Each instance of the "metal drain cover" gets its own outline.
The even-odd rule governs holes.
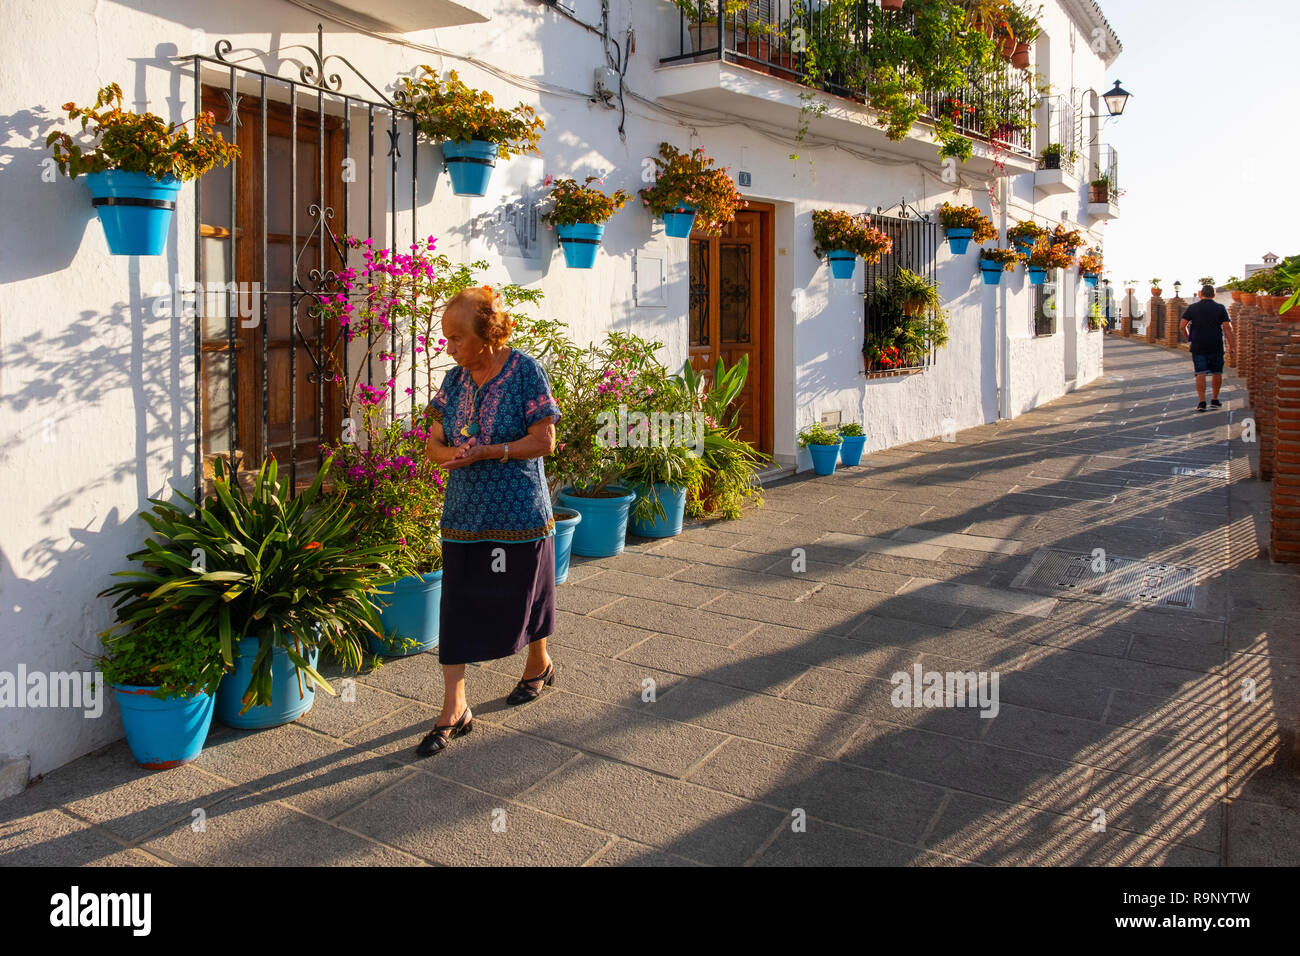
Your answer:
[[[1151,607],[1190,609],[1197,607],[1197,569],[1107,554],[1099,553],[1081,553],[1043,549],[1038,552],[1013,583],[1011,587],[1057,596],[1070,593],[1093,595],[1107,601]]]

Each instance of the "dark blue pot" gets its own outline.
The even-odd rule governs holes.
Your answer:
[[[620,493],[615,497],[593,498],[575,496],[572,488],[566,488],[557,496],[557,503],[565,508],[580,512],[582,519],[573,533],[572,553],[580,556],[593,557],[608,557],[621,553],[624,547],[630,507],[635,499],[635,495],[622,485],[610,485],[606,490]]]
[[[369,644],[372,653],[397,657],[414,655],[435,648],[439,642],[440,620],[440,601],[442,589],[442,569],[423,574],[407,576],[380,590],[373,601],[380,610],[381,624],[386,640],[370,635]]]
[[[1019,252],[1023,255],[1029,255],[1033,248],[1033,244],[1017,241],[1014,244],[1018,252]]]
[[[583,519],[581,513],[575,510],[556,508],[554,514],[556,520],[555,539],[556,584],[565,583],[569,571],[574,532]]]
[[[830,251],[827,256],[833,279],[853,279],[856,270],[857,258],[854,253],[842,250]]]
[[[834,445],[811,445],[807,446],[812,458],[815,474],[822,476],[828,476],[834,474],[843,441]]]
[[[687,494],[685,486],[680,486],[654,483],[655,493],[664,509],[664,515],[658,519],[647,521],[638,519],[633,515],[630,520],[630,528],[632,533],[640,537],[649,538],[664,538],[678,535],[682,532]],[[637,497],[636,503],[648,493],[645,485],[631,485]]]
[[[86,175],[86,180],[112,255],[158,255],[163,252],[181,181],[170,174],[158,180],[146,173],[111,170]]]
[[[1095,274],[1084,274],[1084,280],[1085,284],[1090,287],[1095,288],[1099,285],[1099,275]]]
[[[695,218],[695,205],[683,203],[673,210],[664,214],[665,232],[668,237],[677,238],[689,238]]]
[[[456,196],[475,196],[480,197],[485,195],[498,152],[497,144],[485,141],[474,140],[469,142],[453,141],[443,141],[442,146],[443,156],[451,179],[453,192]]]
[[[953,254],[958,256],[966,254],[973,236],[974,229],[949,229],[946,234]]]
[[[157,699],[151,696],[156,687],[132,685],[113,685],[119,707],[128,744],[135,759],[143,768],[156,770],[167,769],[193,761],[201,751],[209,730],[214,708],[214,696],[207,692],[188,697]]]
[[[859,436],[841,436],[842,445],[840,452],[840,463],[847,467],[855,467],[860,465],[866,441],[866,435]]]
[[[601,224],[575,224],[555,227],[564,254],[566,265],[570,268],[590,269],[594,266],[605,227]]]
[[[277,646],[272,652],[272,704],[252,706],[245,714],[240,714],[242,697],[247,691],[252,672],[252,664],[258,652],[259,642],[257,638],[243,638],[235,644],[235,669],[222,678],[216,694],[215,713],[218,720],[229,726],[242,729],[257,729],[273,727],[290,722],[310,710],[314,702],[314,684],[303,674],[302,695],[299,691],[298,668],[291,663],[285,651]],[[318,648],[312,648],[307,659],[311,667],[316,668],[319,655]]]
[[[981,260],[980,266],[982,271],[983,279],[985,285],[989,285],[996,286],[1000,284],[1004,271],[1003,266],[999,263],[987,260]]]
[[[1047,273],[1045,269],[1030,266],[1028,269],[1029,277],[1031,284],[1037,286],[1045,285]]]

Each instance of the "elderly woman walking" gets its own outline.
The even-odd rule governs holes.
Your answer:
[[[421,757],[435,754],[472,729],[472,715],[465,697],[465,664],[511,656],[528,648],[523,677],[506,701],[513,706],[534,700],[556,673],[545,646],[555,617],[554,515],[541,459],[555,449],[555,424],[561,416],[544,369],[533,357],[506,345],[514,323],[499,307],[496,295],[487,287],[463,290],[448,303],[442,320],[447,352],[456,362],[431,400],[432,421],[425,454],[448,470],[442,525],[443,575],[439,652],[444,678],[444,703],[436,723],[417,748]]]

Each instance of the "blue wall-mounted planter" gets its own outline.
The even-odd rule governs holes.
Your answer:
[[[437,570],[421,575],[411,575],[381,589],[373,601],[380,610],[381,625],[387,641],[371,635],[369,641],[371,652],[386,656],[410,656],[436,647],[439,641],[440,625],[440,604],[443,570]]]
[[[673,210],[664,214],[665,232],[668,237],[677,238],[689,238],[695,218],[695,205],[683,203]]]
[[[1028,269],[1029,279],[1031,284],[1037,286],[1041,286],[1045,284],[1047,275],[1046,270],[1038,267],[1029,266]]]
[[[314,702],[314,686],[306,675],[302,675],[302,692],[300,697],[298,668],[292,664],[283,648],[277,647],[272,650],[272,704],[256,705],[241,715],[242,697],[247,691],[259,645],[257,637],[246,637],[235,644],[234,671],[226,674],[219,684],[216,696],[215,711],[217,719],[228,726],[244,729],[269,728],[290,722],[310,710]],[[316,668],[320,650],[313,648],[307,658],[311,667]]]
[[[113,685],[129,747],[136,760],[143,768],[156,770],[167,769],[193,761],[201,751],[210,727],[214,706],[213,694],[202,693],[187,697],[157,699],[150,695],[157,688],[133,685]]]
[[[469,196],[480,197],[485,195],[498,152],[497,144],[485,141],[474,140],[469,142],[447,141],[442,142],[443,157],[451,179],[453,192],[456,196]]]
[[[1019,241],[1015,241],[1014,243],[1016,250],[1027,257],[1033,249],[1033,244]]]
[[[110,170],[86,175],[86,182],[102,226],[112,255],[160,255],[163,251],[182,180],[170,175],[157,179],[145,173]]]
[[[573,533],[572,553],[580,556],[593,557],[608,557],[621,553],[624,547],[630,507],[636,498],[634,494],[622,485],[610,485],[606,490],[619,493],[612,497],[580,497],[573,494],[573,488],[565,488],[558,496],[557,503],[567,509],[578,511],[583,518]]]
[[[566,264],[570,268],[590,269],[594,266],[605,227],[601,224],[574,224],[556,227],[557,236],[563,250]]]
[[[827,256],[830,266],[832,277],[836,279],[853,279],[856,270],[857,258],[854,253],[842,250],[829,251]]]
[[[981,260],[980,265],[983,277],[984,284],[995,286],[1000,285],[1004,269],[1001,264],[988,260]]]
[[[948,229],[946,235],[953,254],[958,256],[966,254],[972,239],[974,231],[973,229]]]
[[[1099,275],[1095,274],[1085,274],[1083,278],[1086,285],[1092,288],[1096,288],[1099,283]]]
[[[569,571],[574,531],[582,520],[582,514],[575,510],[556,507],[553,512],[556,521],[555,537],[556,584],[565,583]]]

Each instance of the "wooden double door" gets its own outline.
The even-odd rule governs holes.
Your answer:
[[[746,356],[749,361],[749,377],[737,400],[741,437],[766,454],[773,452],[771,363],[773,328],[773,206],[751,202],[718,237],[693,234],[690,245],[689,354],[692,367],[709,375],[720,357],[729,369]]]

